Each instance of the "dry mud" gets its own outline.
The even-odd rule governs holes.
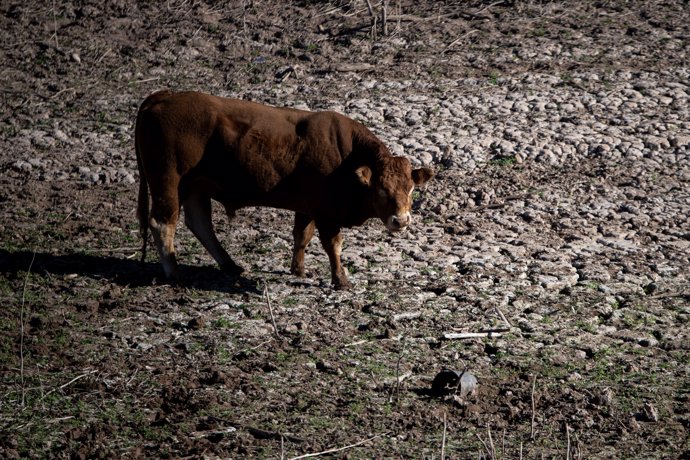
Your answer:
[[[63,458],[286,458],[340,448],[332,457],[355,458],[690,458],[690,283],[690,130],[687,1],[621,1],[389,2],[383,22],[383,3],[374,1],[375,27],[365,1],[118,2],[3,2],[0,8],[2,106],[0,133],[0,457]],[[308,279],[290,277],[291,215],[274,209],[244,209],[231,224],[218,212],[217,230],[227,248],[248,271],[242,280],[225,279],[186,228],[179,228],[178,247],[188,287],[168,286],[154,256],[141,266],[135,210],[137,172],[133,149],[133,122],[140,100],[159,88],[194,89],[276,105],[341,111],[365,123],[397,153],[434,168],[438,176],[415,196],[415,225],[401,236],[389,236],[378,221],[346,231],[343,258],[356,288],[346,293],[331,290],[326,256],[316,240],[308,249]],[[470,372],[479,382],[472,394],[432,395],[431,380],[443,368]],[[485,337],[456,339],[458,333],[484,333]]]

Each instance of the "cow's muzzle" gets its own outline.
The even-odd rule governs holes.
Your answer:
[[[411,220],[411,216],[409,212],[403,214],[397,215],[392,215],[387,219],[386,224],[387,229],[391,232],[397,232],[402,230],[410,224]]]

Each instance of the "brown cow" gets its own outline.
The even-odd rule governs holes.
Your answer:
[[[140,180],[138,203],[138,216],[143,239],[142,260],[146,257],[147,230],[150,225],[166,276],[174,279],[178,276],[174,245],[174,236],[180,208],[184,207],[186,224],[226,273],[237,275],[242,272],[221,245],[214,232],[211,219],[211,199],[221,202],[230,218],[238,208],[250,206],[268,206],[295,211],[294,244],[291,273],[304,277],[304,252],[316,229],[330,262],[332,281],[336,289],[347,289],[350,285],[340,259],[342,240],[340,228],[362,225],[368,218],[379,217],[392,233],[409,226],[413,186],[423,184],[434,175],[429,168],[412,169],[408,159],[392,156],[382,142],[360,123],[334,112],[311,112],[287,108],[276,108],[247,101],[227,99],[195,92],[160,91],[149,96],[140,107],[136,122],[135,141]],[[149,210],[149,186],[152,204]]]

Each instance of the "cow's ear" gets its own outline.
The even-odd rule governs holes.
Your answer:
[[[370,168],[366,166],[362,166],[358,168],[357,168],[355,172],[360,182],[366,186],[370,186],[371,180],[372,172]]]
[[[424,184],[434,176],[434,174],[432,170],[428,168],[420,168],[412,171],[412,178],[415,185],[420,186]]]

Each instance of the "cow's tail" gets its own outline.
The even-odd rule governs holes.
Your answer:
[[[135,148],[139,177],[139,187],[137,209],[137,214],[139,225],[140,234],[142,239],[141,258],[141,263],[145,263],[147,249],[149,221],[149,196],[148,185],[143,166],[137,133],[135,133]]]
[[[147,111],[153,106],[173,94],[171,90],[160,90],[149,95],[144,101],[139,108],[135,125],[135,148],[139,177],[139,187],[137,213],[142,241],[141,258],[142,264],[146,258],[148,237],[150,208],[149,197],[149,190],[147,178],[145,174],[140,143],[142,142],[142,120],[145,120]]]

